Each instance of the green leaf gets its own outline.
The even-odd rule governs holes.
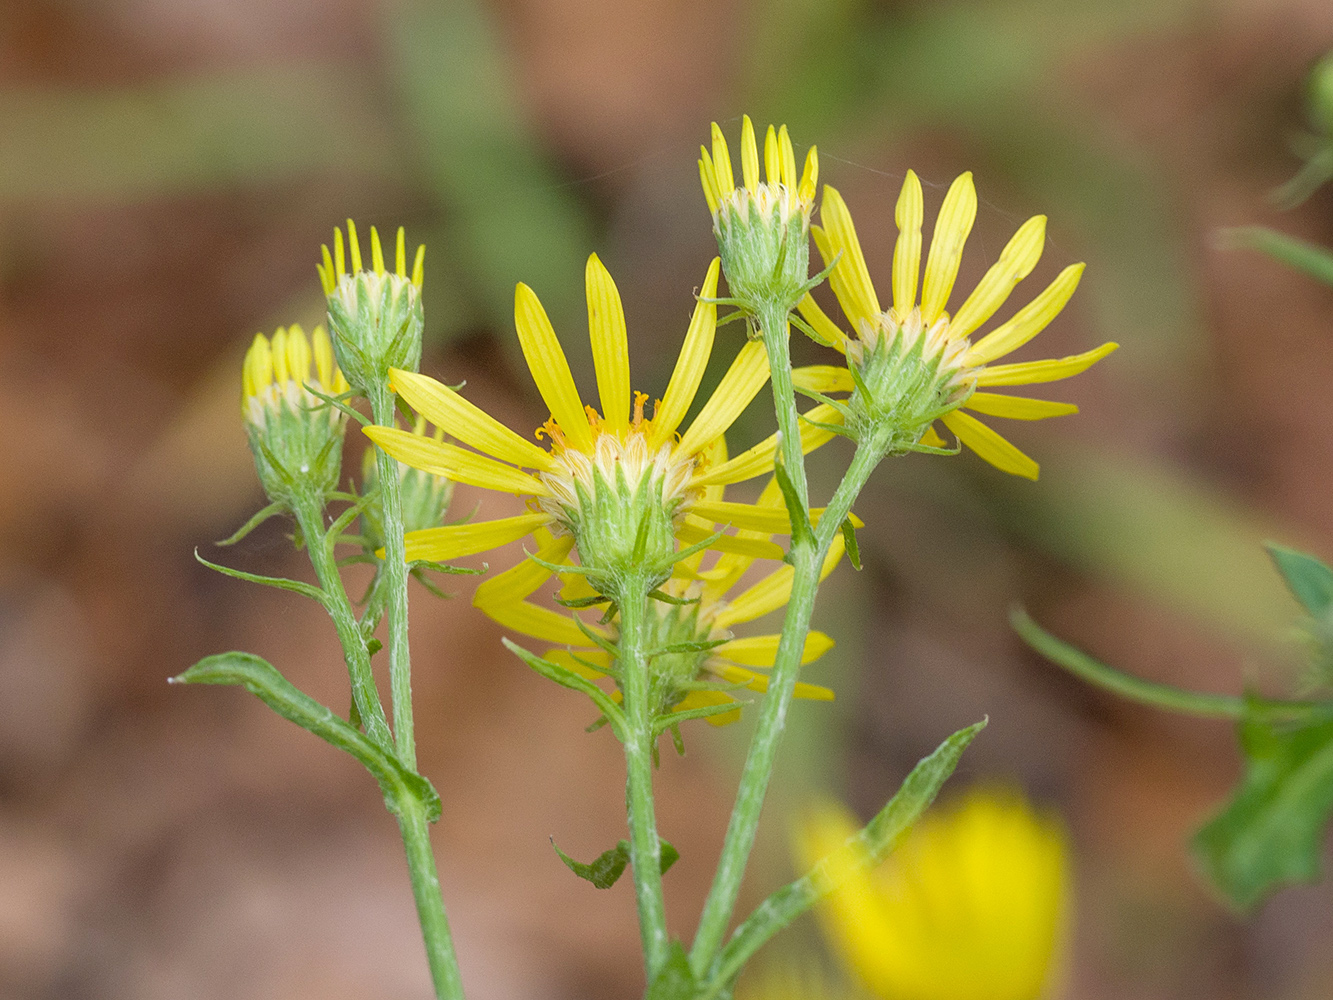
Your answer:
[[[692,1000],[696,996],[697,986],[686,952],[680,942],[674,940],[671,945],[665,962],[654,977],[645,996],[645,1000]]]
[[[964,750],[987,723],[985,719],[953,734],[914,767],[893,797],[873,819],[847,842],[861,865],[869,867],[882,862],[899,839],[932,803],[946,780],[953,773]],[[718,997],[760,947],[820,899],[837,888],[839,882],[825,859],[815,865],[811,872],[773,893],[757,907],[735,931],[717,959],[703,988],[698,995],[700,1000]],[[846,875],[849,866],[837,866]]]
[[[787,508],[791,525],[791,545],[794,550],[800,543],[814,545],[814,535],[807,510],[792,481],[779,452],[775,457],[774,473]]]
[[[270,504],[259,511],[253,516],[231,536],[214,544],[220,547],[232,546],[242,540],[260,525],[271,517],[284,512],[287,508],[281,503],[276,502]]]
[[[1253,226],[1228,229],[1221,234],[1224,245],[1230,247],[1243,247],[1257,250],[1325,284],[1333,285],[1333,253],[1327,249],[1264,227]]]
[[[624,714],[605,692],[595,684],[565,667],[536,655],[503,637],[502,643],[537,673],[563,686],[587,695],[610,721],[619,736],[624,724]]]
[[[237,579],[285,590],[305,596],[327,607],[327,595],[319,588],[303,582],[284,578],[254,574],[213,563],[200,555],[195,549],[195,559],[206,567],[224,575]]]
[[[1241,722],[1238,735],[1246,761],[1246,775],[1227,806],[1195,834],[1192,846],[1196,860],[1206,877],[1237,907],[1248,910],[1281,886],[1319,879],[1323,830],[1333,809],[1333,719],[1324,718],[1292,726],[1251,719]]]
[[[1277,568],[1284,578],[1293,595],[1306,609],[1313,618],[1324,618],[1333,604],[1333,570],[1313,556],[1269,542],[1264,544]]]
[[[604,852],[588,865],[576,861],[560,849],[551,837],[551,845],[565,865],[577,876],[592,883],[597,889],[607,889],[614,885],[630,863],[630,846],[628,841],[622,840],[614,847]],[[680,857],[679,852],[668,841],[660,840],[660,871],[664,875]]]
[[[845,544],[846,554],[854,569],[859,572],[862,567],[855,528],[849,517],[842,522],[841,529]]]
[[[409,794],[425,804],[429,822],[435,822],[441,814],[440,798],[428,780],[407,768],[386,748],[380,746],[329,709],[296,688],[269,663],[258,656],[241,652],[229,652],[204,658],[180,675],[171,679],[171,683],[239,685],[245,688],[279,714],[360,760],[378,781],[384,794],[387,808],[396,815],[402,798]]]

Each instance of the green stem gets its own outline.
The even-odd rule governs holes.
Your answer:
[[[380,494],[385,551],[382,570],[387,610],[391,705],[398,757],[410,770],[417,769],[411,693],[411,671],[408,638],[408,594],[400,479],[397,462],[381,449],[376,447],[377,478]],[[378,426],[394,427],[395,408],[394,395],[387,385],[371,387],[370,400],[374,421]]]
[[[436,996],[440,1000],[461,1000],[464,994],[448,921],[443,902],[429,834],[429,826],[425,806],[417,796],[405,793],[398,801],[398,819],[419,919]]]
[[[768,314],[759,316],[761,332],[769,361],[772,391],[779,430],[781,434],[781,459],[801,501],[808,514],[809,506],[808,489],[800,431],[800,421],[792,380],[792,366],[790,358],[788,312],[780,307],[768,309]]]
[[[626,722],[623,741],[627,767],[626,799],[630,841],[630,852],[647,981],[651,984],[666,959],[669,943],[666,925],[661,873],[661,848],[656,823],[652,784],[654,739],[650,679],[645,651],[645,617],[648,612],[646,581],[629,580],[618,596],[620,631],[617,647]]]
[[[1293,719],[1329,712],[1328,704],[1235,696],[1189,691],[1162,683],[1149,681],[1124,673],[1098,661],[1046,632],[1031,619],[1022,608],[1014,607],[1010,613],[1011,625],[1030,646],[1048,659],[1086,681],[1127,699],[1169,711],[1207,718],[1238,720],[1244,718]]]
[[[887,431],[860,444],[846,473],[815,530],[813,541],[794,541],[788,557],[795,571],[779,646],[745,765],[714,881],[703,911],[690,956],[691,965],[696,977],[702,978],[714,963],[733,912],[753,844],[804,651],[825,556],[857,496],[886,451],[888,436]],[[783,430],[783,455],[789,475],[808,513],[809,506],[786,337],[766,337],[779,422]],[[775,321],[768,328],[780,329]],[[785,332],[785,316],[781,328]]]
[[[333,548],[324,524],[323,502],[312,496],[303,498],[296,503],[295,515],[306,542],[306,548],[320,584],[328,598],[325,605],[335,625],[348,670],[353,699],[367,736],[386,749],[392,749],[394,743],[375,683],[369,653],[337,566]]]

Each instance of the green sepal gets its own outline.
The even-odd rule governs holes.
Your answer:
[[[930,454],[953,456],[957,455],[961,453],[961,445],[955,445],[953,448],[925,445],[918,442],[906,446],[907,451]]]
[[[611,599],[604,595],[598,594],[592,596],[568,600],[555,595],[551,598],[555,603],[563,607],[573,610],[579,610],[598,605],[608,603]]]
[[[855,571],[860,571],[862,567],[855,527],[850,518],[845,518],[841,525],[840,529],[844,538],[846,554]]]
[[[388,810],[398,816],[404,795],[412,795],[425,805],[429,822],[437,822],[441,813],[440,797],[426,778],[406,768],[388,748],[381,747],[331,710],[296,688],[265,660],[255,655],[241,652],[229,652],[204,658],[180,675],[171,679],[170,683],[241,685],[280,715],[358,759],[380,783]]]
[[[735,701],[730,703],[723,703],[696,708],[671,712],[657,717],[653,723],[653,733],[654,739],[669,728],[685,721],[707,718],[711,716],[723,714],[741,709],[746,702]]]
[[[623,731],[624,717],[620,709],[603,690],[595,684],[565,667],[538,656],[519,646],[507,638],[502,638],[502,644],[536,672],[560,685],[584,694],[589,697],[610,721],[618,736]]]
[[[423,571],[420,567],[414,566],[408,572],[409,576],[414,579],[433,596],[444,601],[454,596],[445,591],[434,583],[427,579]]]
[[[685,606],[693,604],[698,604],[702,601],[700,597],[686,598],[670,595],[658,589],[648,592],[648,597],[661,603],[678,606]]]
[[[716,640],[688,640],[661,646],[645,651],[644,658],[651,658],[662,655],[698,652],[705,652],[727,643],[731,639],[718,639]]]
[[[796,548],[798,544],[808,544],[812,546],[816,545],[813,531],[805,505],[797,492],[783,463],[780,458],[775,462],[774,473],[787,508],[791,525],[791,548]]]
[[[671,557],[654,569],[659,572],[664,570],[668,571],[678,563],[701,551],[707,549],[725,535],[725,530],[719,530],[708,537],[683,549],[676,551]]]
[[[619,650],[617,646],[605,637],[593,631],[576,615],[571,615],[572,619],[581,632],[596,646],[615,658],[619,658]]]
[[[682,734],[678,724],[673,723],[669,728],[674,747],[679,757],[683,757],[687,754]]]
[[[313,585],[291,579],[254,574],[213,563],[201,556],[196,547],[195,554],[196,560],[206,567],[229,577],[293,592],[312,599],[323,606],[327,606],[327,598],[323,590]]]
[[[347,401],[359,395],[353,390],[336,397],[324,393],[313,387],[313,383],[306,383],[302,387],[313,396],[359,422],[363,426],[369,425],[373,422],[351,406],[347,405]],[[307,407],[306,409],[312,411],[324,408],[322,407]],[[413,419],[410,414],[408,420]]]
[[[687,954],[679,941],[673,941],[670,946],[666,960],[653,979],[645,995],[645,1000],[692,1000],[697,996],[698,985],[691,968]]]
[[[616,846],[604,852],[590,864],[584,864],[576,861],[560,849],[552,837],[550,843],[563,863],[577,876],[591,883],[598,889],[607,889],[613,886],[630,864],[630,846],[627,840],[620,840]],[[660,873],[665,874],[680,857],[679,852],[668,841],[660,840]]]
[[[213,543],[219,547],[225,547],[233,545],[242,540],[260,525],[271,517],[281,513],[287,509],[285,504],[274,502],[263,508],[254,515],[232,535],[226,539]]]
[[[1311,555],[1267,541],[1264,545],[1292,594],[1305,608],[1312,617],[1321,618],[1326,616],[1333,605],[1333,570]]]
[[[1193,854],[1203,874],[1237,908],[1247,911],[1283,885],[1316,881],[1320,876],[1320,858],[1325,828],[1333,808],[1333,708],[1321,717],[1297,724],[1280,724],[1248,716],[1239,725],[1240,746],[1246,761],[1244,777],[1226,807],[1198,831],[1192,841]]]

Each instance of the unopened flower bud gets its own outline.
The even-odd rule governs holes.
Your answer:
[[[326,396],[336,396],[350,389],[335,362],[329,336],[321,325],[309,340],[299,325],[278,329],[271,339],[258,334],[246,356],[243,368],[242,410],[259,479],[271,500],[292,508],[302,497],[321,500],[338,487],[346,417],[340,410],[314,395],[307,386]]]
[[[802,175],[797,176],[794,151],[785,124],[777,131],[770,125],[764,145],[765,181],[760,180],[759,152],[751,119],[744,117],[741,147],[742,185],[736,187],[727,143],[716,123],[712,125],[712,151],[701,147],[699,165],[703,190],[710,209],[724,273],[732,296],[746,312],[757,315],[765,304],[777,302],[790,310],[809,289],[809,234],[818,174],[817,152],[813,146],[808,153]]]
[[[363,269],[361,250],[354,223],[349,218],[346,250],[350,252],[351,271],[347,270],[342,230],[335,228],[334,249],[323,246],[323,263],[317,266],[327,301],[330,334],[337,359],[352,387],[364,395],[387,383],[390,368],[417,372],[422,351],[423,315],[421,292],[423,277],[424,245],[418,247],[410,277],[407,270],[404,229],[398,228],[394,270],[387,270],[377,229],[371,227],[371,268]]]

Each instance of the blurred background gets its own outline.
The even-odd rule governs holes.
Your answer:
[[[316,605],[213,575],[194,562],[262,505],[238,414],[239,360],[254,332],[321,318],[316,253],[348,214],[427,243],[427,370],[522,429],[546,418],[516,351],[510,308],[517,279],[537,289],[590,389],[581,270],[595,248],[620,283],[639,388],[660,395],[714,246],[694,160],[713,118],[736,140],[740,114],[790,123],[800,156],[809,142],[856,215],[873,274],[888,276],[896,192],[909,165],[926,181],[929,218],[955,174],[973,169],[982,202],[959,287],[976,280],[1027,215],[1050,215],[1046,256],[1020,296],[1079,259],[1089,270],[1070,307],[1021,358],[1063,356],[1114,338],[1123,349],[1088,374],[1042,394],[1080,403],[1080,417],[1014,428],[1011,438],[1043,463],[1040,483],[1008,479],[969,455],[887,462],[859,502],[865,571],[840,570],[824,589],[815,622],[840,642],[808,677],[838,689],[834,705],[799,703],[746,899],[752,904],[790,875],[786,824],[815,788],[869,816],[945,734],[990,715],[950,788],[1003,779],[1064,814],[1074,843],[1076,921],[1062,995],[1072,998],[1313,998],[1333,995],[1333,886],[1290,889],[1241,921],[1192,877],[1184,839],[1225,796],[1241,765],[1229,726],[1164,716],[1091,691],[1025,650],[1005,623],[1015,600],[1051,630],[1133,673],[1202,690],[1292,692],[1298,658],[1288,632],[1298,613],[1259,545],[1269,538],[1333,555],[1333,291],[1250,251],[1219,249],[1219,228],[1258,222],[1333,244],[1333,190],[1280,214],[1266,196],[1300,167],[1288,141],[1305,127],[1305,74],[1333,41],[1333,8],[1324,0],[1065,0],[622,4],[604,0],[8,0],[0,4],[0,845],[0,996],[16,999],[425,997],[429,988],[400,848],[375,786],[356,764],[234,689],[170,689],[164,681],[205,654],[238,647],[267,656],[301,687],[341,709],[347,686],[330,626]],[[586,861],[623,836],[622,759],[608,731],[586,735],[587,702],[544,682],[503,651],[461,576],[448,603],[416,591],[413,630],[421,765],[446,802],[434,839],[470,997],[586,998],[637,995],[641,974],[629,880],[603,893],[569,875],[547,839]],[[688,756],[663,755],[661,827],[683,856],[666,880],[673,931],[690,936],[716,858],[750,721],[725,731],[687,730]],[[223,558],[253,572],[309,575],[275,519]],[[730,441],[743,448],[772,429],[762,394]],[[815,489],[826,493],[845,453],[837,443],[812,459]],[[782,948],[819,959],[819,933],[805,920]],[[720,335],[714,381],[742,340]],[[482,498],[460,486],[456,514]]]

